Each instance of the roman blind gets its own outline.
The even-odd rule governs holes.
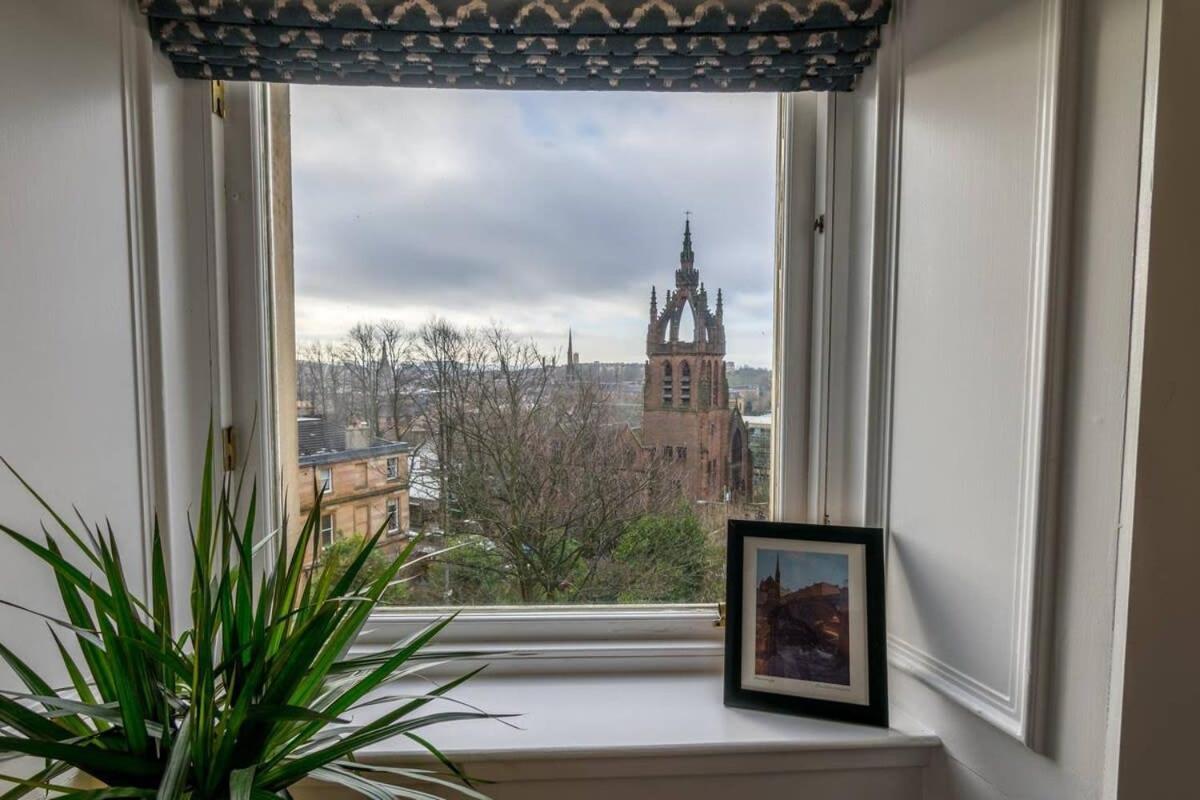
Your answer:
[[[140,0],[151,30],[180,77],[301,83],[479,88],[696,91],[850,91],[858,74],[869,64],[890,11],[890,0],[402,0]]]

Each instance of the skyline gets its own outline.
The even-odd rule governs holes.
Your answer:
[[[710,291],[724,289],[729,362],[770,368],[773,331],[775,98],[757,95],[589,95],[562,93],[345,89],[304,86],[292,93],[297,344],[341,338],[354,322],[396,318],[412,329],[435,316],[463,325],[501,324],[562,359],[569,328],[582,362],[643,362],[650,287],[656,286],[660,296],[674,283],[686,211],[691,215],[697,268]],[[510,155],[503,162],[490,156],[502,150]]]
[[[766,577],[774,575],[777,557],[779,561],[781,580],[781,592],[785,593],[804,588],[818,582],[824,582],[843,587],[848,586],[848,575],[849,561],[847,555],[835,553],[800,552],[785,550],[760,548],[756,552],[757,583],[761,583]]]

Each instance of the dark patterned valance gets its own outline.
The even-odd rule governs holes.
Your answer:
[[[725,91],[848,90],[871,59],[892,0],[400,0],[140,0],[153,34],[181,77],[283,82],[476,88]]]

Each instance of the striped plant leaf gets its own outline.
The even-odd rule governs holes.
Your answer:
[[[243,475],[217,479],[211,425],[197,514],[189,521],[191,548],[175,555],[192,559],[192,586],[186,598],[172,598],[164,534],[156,519],[147,535],[149,598],[134,589],[112,526],[71,525],[6,462],[0,459],[52,519],[66,546],[80,552],[67,555],[44,526],[41,541],[0,524],[0,532],[37,558],[52,574],[66,615],[60,619],[0,596],[0,603],[44,618],[71,685],[54,689],[17,653],[17,642],[0,642],[0,656],[24,684],[26,691],[0,693],[0,762],[26,755],[40,761],[37,771],[27,776],[0,775],[1,800],[50,791],[69,799],[154,798],[161,800],[265,800],[289,796],[288,787],[308,775],[372,798],[427,800],[450,793],[481,800],[482,795],[440,751],[417,733],[454,720],[499,718],[464,703],[455,711],[423,711],[479,672],[475,669],[439,686],[414,693],[386,693],[385,684],[457,658],[479,658],[484,652],[432,653],[428,648],[453,618],[436,621],[405,641],[365,657],[348,653],[399,570],[416,561],[414,540],[384,572],[367,580],[363,569],[385,530],[369,538],[342,572],[326,564],[311,572],[304,560],[318,529],[322,505],[321,493],[293,538],[276,531],[256,541],[259,513],[257,488],[250,482],[243,510]],[[403,786],[379,779],[389,770],[363,770],[353,758],[356,750],[392,737],[408,737],[423,745],[442,772],[415,769],[390,772]],[[78,770],[105,784],[103,788],[77,789],[55,782],[59,776]],[[363,725],[353,723],[354,712],[370,704],[386,711]],[[174,627],[184,617],[190,622],[184,631]]]

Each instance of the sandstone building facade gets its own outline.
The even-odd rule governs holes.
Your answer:
[[[298,420],[300,452],[298,480],[299,518],[291,522],[293,538],[315,502],[315,493],[324,488],[321,519],[305,559],[308,564],[319,560],[323,549],[338,539],[356,535],[371,536],[383,526],[386,532],[379,545],[387,552],[397,551],[408,538],[410,513],[409,444],[369,438],[364,430],[335,429],[320,418],[303,417]]]
[[[709,501],[743,501],[752,494],[753,465],[747,428],[736,408],[731,408],[725,361],[726,346],[722,290],[717,291],[715,310],[710,308],[708,295],[695,264],[689,220],[685,224],[683,244],[673,290],[668,288],[660,311],[655,287],[651,288],[641,437],[643,445],[661,458],[683,462],[687,493],[690,499]]]

